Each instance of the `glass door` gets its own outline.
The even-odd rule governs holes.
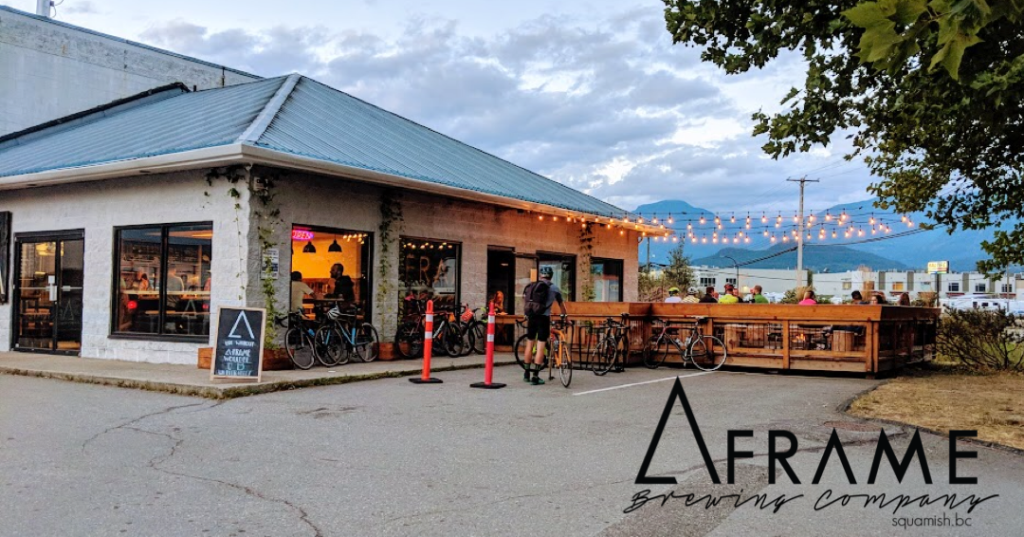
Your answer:
[[[78,355],[81,346],[83,295],[84,241],[81,236],[47,237],[19,238],[16,245],[17,269],[15,295],[15,339],[12,346],[17,350],[54,352]]]

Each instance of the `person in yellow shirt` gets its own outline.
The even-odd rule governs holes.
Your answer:
[[[718,304],[736,304],[740,302],[740,300],[736,292],[735,286],[731,284],[725,284],[725,291],[719,299]]]

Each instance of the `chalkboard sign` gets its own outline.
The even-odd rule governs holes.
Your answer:
[[[259,383],[262,373],[263,333],[266,313],[264,309],[254,308],[242,308],[220,307],[219,312],[213,358],[211,362],[211,379],[254,379]]]

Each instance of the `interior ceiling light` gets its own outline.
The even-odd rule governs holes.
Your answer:
[[[315,254],[316,253],[316,249],[314,245],[313,245],[311,241],[309,241],[303,248],[303,253],[311,254]]]

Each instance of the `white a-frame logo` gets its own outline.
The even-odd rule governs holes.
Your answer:
[[[249,339],[255,340],[255,336],[246,314],[243,310],[239,314],[228,336],[230,338],[242,339],[244,337],[238,333],[239,325],[244,323],[244,328],[248,331]]]

